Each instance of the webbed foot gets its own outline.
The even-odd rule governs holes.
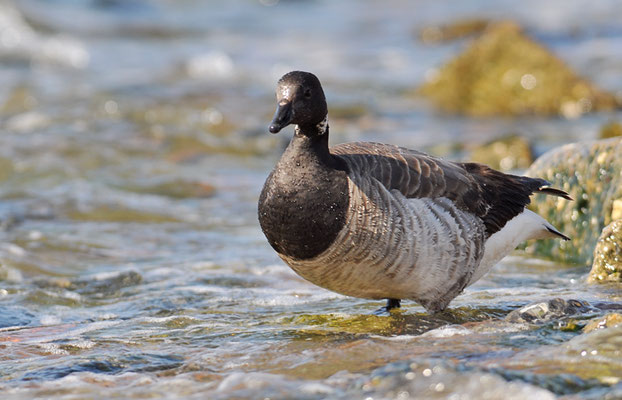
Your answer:
[[[376,315],[390,315],[390,311],[395,308],[400,308],[401,306],[400,301],[402,300],[398,299],[387,299],[387,302],[386,306],[382,307],[374,312],[373,314]]]

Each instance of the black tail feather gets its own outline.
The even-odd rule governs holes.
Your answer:
[[[541,193],[543,193],[548,195],[552,195],[564,198],[568,200],[572,201],[573,199],[568,193],[562,190],[550,187],[542,187],[536,190]]]
[[[546,227],[547,230],[552,233],[558,236],[567,241],[571,240],[571,238],[563,234],[555,229],[549,228],[551,227]]]

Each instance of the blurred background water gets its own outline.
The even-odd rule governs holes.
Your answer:
[[[586,79],[622,98],[622,8],[619,1],[433,1],[123,0],[0,0],[0,390],[5,398],[181,398],[483,398],[553,398],[557,396],[596,397],[622,395],[619,330],[586,339],[561,320],[530,327],[502,322],[507,313],[528,303],[556,297],[581,299],[593,303],[620,300],[616,289],[586,285],[587,266],[570,266],[519,256],[507,258],[495,270],[452,303],[452,312],[431,317],[410,301],[392,317],[370,317],[378,302],[348,298],[319,289],[300,279],[280,261],[264,239],[256,219],[256,201],[263,182],[292,134],[269,135],[266,128],[274,111],[274,87],[280,75],[295,68],[315,72],[322,81],[329,101],[332,141],[369,140],[399,144],[458,159],[462,153],[447,151],[457,144],[469,147],[515,132],[529,140],[536,154],[564,143],[594,138],[605,122],[622,118],[621,112],[601,112],[570,118],[558,117],[473,118],[442,114],[413,92],[438,68],[462,50],[470,38],[430,46],[417,38],[421,28],[473,17],[496,20],[511,18]],[[594,309],[580,318],[599,315]]]

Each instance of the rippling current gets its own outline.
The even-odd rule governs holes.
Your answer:
[[[567,266],[517,255],[506,258],[487,276],[456,299],[448,312],[432,316],[410,301],[390,318],[371,315],[382,303],[340,296],[305,283],[280,261],[261,234],[256,218],[256,201],[263,182],[292,133],[269,135],[266,128],[273,112],[275,80],[292,68],[314,71],[324,83],[331,109],[331,141],[375,140],[436,152],[455,143],[474,144],[517,132],[531,140],[537,153],[566,142],[594,138],[601,124],[622,115],[596,114],[572,120],[554,118],[476,119],[442,116],[412,93],[430,72],[464,48],[465,40],[438,45],[420,44],[416,33],[421,27],[466,17],[513,18],[582,75],[613,92],[622,93],[622,9],[617,1],[417,1],[235,1],[95,0],[86,1],[0,0],[0,391],[2,398],[207,398],[214,399],[427,398],[478,399],[621,398],[622,389],[621,327],[584,334],[574,327],[605,312],[597,309],[536,324],[512,323],[504,319],[513,309],[558,297],[612,305],[621,300],[615,288],[585,284],[588,266]]]

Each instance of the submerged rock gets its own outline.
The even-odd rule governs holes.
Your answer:
[[[42,288],[49,289],[62,289],[97,298],[116,296],[121,289],[138,285],[142,282],[142,277],[138,272],[131,271],[119,271],[108,273],[73,279],[62,278],[50,279],[43,279],[35,281],[36,285]]]
[[[550,196],[533,196],[531,208],[550,222],[563,233],[570,237],[571,241],[548,240],[534,241],[527,246],[526,251],[531,254],[542,256],[565,262],[587,264],[592,263],[594,248],[603,228],[612,222],[621,211],[622,199],[622,137],[602,140],[569,144],[553,150],[540,157],[527,171],[528,176],[539,177],[551,182],[552,186],[567,191],[575,201],[570,201]]]
[[[513,356],[501,358],[494,360],[494,368],[505,377],[512,379],[518,379],[535,382],[558,394],[565,395],[578,394],[580,398],[584,398],[583,393],[593,388],[599,388],[606,392],[608,386],[622,382],[622,358],[619,353],[622,348],[622,325],[605,329],[600,329],[589,333],[576,335],[571,339],[558,344],[540,347],[523,351]],[[602,395],[598,399],[606,397]]]
[[[420,92],[432,100],[440,109],[449,112],[477,116],[510,115],[562,115],[568,118],[574,118],[591,111],[610,110],[620,107],[615,96],[597,88],[586,80],[579,77],[562,61],[544,47],[527,36],[517,24],[509,22],[494,23],[461,54],[442,67],[420,88]]]
[[[516,135],[508,135],[508,136],[498,139],[480,146],[476,148],[471,152],[470,159],[476,162],[484,163],[495,169],[506,171],[510,171],[516,169],[526,169],[533,162],[533,158],[530,145],[526,138]]]
[[[506,400],[531,398],[544,400],[557,398],[553,393],[545,389],[520,381],[510,382],[495,374],[464,368],[459,368],[448,363],[444,363],[424,361],[398,362],[388,364],[375,370],[367,377],[362,378],[346,394],[350,396],[344,398],[409,399],[500,399]]]
[[[605,227],[596,245],[594,252],[594,261],[588,279],[589,282],[618,282],[622,283],[622,219],[618,219]]]
[[[592,310],[591,306],[588,302],[573,299],[567,300],[559,298],[555,298],[544,302],[527,305],[517,310],[512,311],[507,315],[506,320],[513,323],[534,323],[547,322],[551,320],[588,312]]]

